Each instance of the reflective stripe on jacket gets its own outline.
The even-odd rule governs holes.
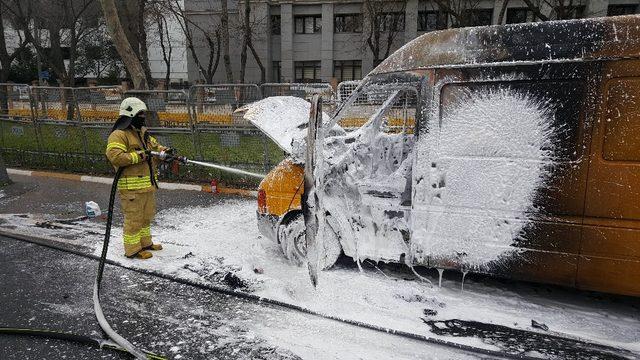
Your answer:
[[[120,191],[146,192],[156,190],[153,184],[157,183],[157,173],[155,161],[151,161],[151,167],[148,161],[143,161],[141,157],[135,152],[146,150],[161,151],[166,148],[161,146],[153,136],[148,136],[144,145],[141,139],[145,139],[147,130],[144,126],[140,131],[130,127],[123,130],[116,130],[111,133],[107,141],[106,154],[107,158],[115,168],[124,167],[122,176],[118,182],[118,187]],[[153,178],[151,178],[151,172],[153,172]]]

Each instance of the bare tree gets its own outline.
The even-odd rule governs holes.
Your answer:
[[[497,21],[497,24],[501,25],[503,22],[506,12],[509,2],[509,0],[503,0],[499,14]]]
[[[157,44],[160,48],[163,61],[165,65],[165,83],[167,87],[169,86],[171,77],[171,63],[173,52],[173,38],[172,38],[169,26],[170,22],[174,17],[173,12],[167,9],[172,5],[171,0],[157,0],[149,4],[147,17],[151,20],[151,33],[147,40],[148,44]]]
[[[164,11],[171,12],[175,17],[185,38],[187,48],[192,56],[195,64],[207,83],[213,83],[213,78],[218,68],[221,54],[221,34],[220,27],[210,22],[202,25],[188,15],[178,0],[171,0],[163,5]],[[206,53],[203,57],[197,50],[198,45],[202,45],[207,49]],[[199,37],[205,38],[202,44],[198,41]]]
[[[102,7],[105,18],[112,40],[126,67],[133,80],[135,89],[148,89],[149,85],[144,69],[140,60],[134,51],[127,37],[119,16],[114,0],[101,0]]]
[[[31,43],[42,58],[55,73],[63,84],[67,86],[75,86],[76,62],[78,58],[78,47],[91,33],[97,29],[98,5],[97,0],[61,0],[47,1],[42,0],[16,1],[10,7],[7,0],[2,0],[3,3],[16,19],[16,23],[25,36],[25,39]],[[34,22],[46,31],[44,39],[39,38],[39,34],[35,34]],[[47,8],[51,11],[42,11]],[[68,60],[66,65],[64,60]]]
[[[83,43],[78,50],[78,59],[76,69],[76,76],[79,77],[93,76],[98,79],[108,76],[118,76],[123,73],[124,65],[117,51],[110,38],[104,19],[101,19],[97,31],[93,32]]]
[[[363,4],[364,8],[365,23],[367,24],[367,32],[366,45],[373,54],[373,58],[374,66],[376,66],[383,60],[388,57],[393,47],[395,41],[399,33],[404,31],[404,17],[407,1],[403,0],[392,2],[384,0],[365,0]]]
[[[0,82],[5,83],[8,79],[9,73],[11,65],[16,58],[27,48],[29,41],[18,31],[12,14],[4,3],[0,2],[0,27],[3,29],[0,32]],[[7,48],[6,33],[13,32],[15,47],[12,49]],[[30,18],[31,14],[27,12],[25,15]],[[14,7],[14,4],[9,5]]]
[[[0,30],[0,83],[6,83],[8,80],[11,66],[14,61],[26,50],[29,43],[21,34],[15,24],[15,19],[5,5],[0,2]],[[8,94],[6,86],[0,86],[0,108],[2,113],[6,114],[8,110]],[[6,34],[13,34],[12,40],[14,40],[11,49],[7,44]],[[16,4],[10,4],[11,7]],[[31,16],[28,12],[27,16]]]
[[[163,60],[165,64],[165,86],[168,88],[170,84],[171,68],[171,64],[173,49],[171,38],[167,21],[165,17],[159,14],[156,18],[158,28],[159,42],[162,52]]]
[[[221,0],[221,28],[223,51],[223,62],[224,62],[227,79],[228,83],[233,83],[234,81],[233,73],[231,65],[230,54],[229,18],[228,15],[228,0]]]
[[[134,53],[137,56],[144,71],[147,83],[152,86],[154,81],[152,77],[149,63],[148,52],[147,33],[146,29],[150,26],[153,20],[153,16],[149,16],[149,9],[153,7],[153,3],[157,0],[116,0],[115,2],[121,24]]]
[[[535,18],[539,19],[540,21],[561,20],[571,19],[584,17],[585,1],[583,0],[523,0],[529,10],[531,10]],[[544,8],[550,9],[548,14],[543,13]]]
[[[434,0],[435,3],[440,11],[444,12],[447,16],[448,22],[452,28],[471,26],[477,26],[478,24],[477,13],[481,0]],[[505,0],[503,4],[503,9],[506,13],[506,8],[508,0]]]
[[[244,83],[245,77],[247,58],[247,48],[249,48],[261,72],[261,83],[266,83],[266,70],[253,44],[253,37],[255,36],[254,31],[261,26],[266,19],[257,20],[251,18],[251,9],[249,0],[244,0],[243,13],[244,15],[241,24],[241,31],[243,35],[242,42],[240,77],[240,82]]]

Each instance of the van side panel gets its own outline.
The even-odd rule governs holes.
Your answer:
[[[417,262],[432,267],[468,269],[510,277],[574,286],[581,243],[590,138],[589,123],[590,89],[588,80],[598,65],[591,63],[566,63],[484,68],[437,69],[433,88],[434,100],[425,131],[420,133],[416,149],[418,158],[414,173],[413,237],[412,246]],[[462,132],[456,134],[452,127]]]
[[[619,60],[607,62],[603,65],[602,74],[603,79],[598,100],[597,122],[594,124],[592,141],[585,213],[585,224],[578,268],[577,286],[584,289],[606,291],[630,295],[640,295],[640,210],[640,60]]]

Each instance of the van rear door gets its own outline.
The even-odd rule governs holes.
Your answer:
[[[586,200],[584,233],[578,268],[577,284],[580,288],[632,295],[636,296],[640,295],[640,283],[637,279],[640,275],[640,60],[625,60],[605,63],[602,70],[602,86],[599,94],[597,120],[594,124]]]

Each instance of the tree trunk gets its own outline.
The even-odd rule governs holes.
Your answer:
[[[166,20],[160,15],[158,15],[157,20],[159,35],[160,44],[163,56],[163,59],[166,65],[165,80],[166,89],[169,90],[171,70],[172,49],[172,45],[170,36],[168,28],[168,24],[166,24]],[[165,30],[166,34],[167,45],[165,45]]]
[[[115,5],[114,0],[100,0],[108,29],[113,42],[128,71],[131,75],[135,88],[141,90],[147,90],[149,87],[145,74],[144,69],[127,38],[119,18],[117,10]]]
[[[145,73],[146,80],[149,85],[149,87],[153,87],[154,83],[153,77],[151,72],[148,55],[147,36],[145,26],[145,22],[146,4],[147,0],[138,0],[137,21],[137,35],[139,51],[139,58]]]
[[[5,185],[11,184],[12,182],[9,177],[6,168],[1,152],[0,155],[0,186]]]
[[[8,86],[0,85],[0,113],[3,115],[9,115],[9,106],[8,98],[10,95],[10,90]],[[6,83],[9,75],[9,70],[5,68],[4,63],[0,71],[0,83]]]
[[[266,70],[260,59],[253,45],[252,41],[249,42],[249,47],[260,69],[261,73],[261,79],[260,83],[262,84],[266,83]]]
[[[229,30],[228,7],[227,0],[221,0],[221,5],[222,9],[221,16],[222,34],[223,52],[223,60],[225,67],[227,79],[229,83],[234,83],[233,72],[231,67],[230,54],[230,50],[229,46],[230,41]]]
[[[502,26],[504,17],[505,16],[509,1],[510,0],[503,0],[502,6],[498,17],[497,24]]]
[[[243,83],[245,82],[245,77],[247,57],[247,52],[248,44],[250,40],[251,36],[250,21],[250,7],[249,0],[243,0],[243,38],[241,54],[240,82]]]
[[[546,15],[542,14],[539,8],[535,6],[535,4],[531,1],[533,0],[522,0],[533,13],[533,15],[542,21],[549,21],[550,19]]]

